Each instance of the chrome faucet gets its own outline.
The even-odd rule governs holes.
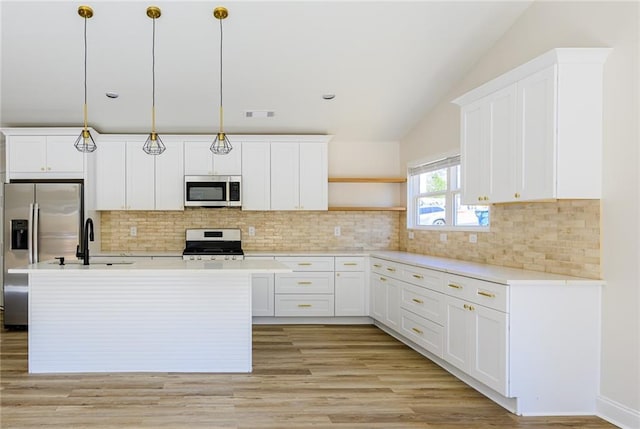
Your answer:
[[[93,221],[91,218],[87,218],[84,227],[84,231],[82,239],[82,253],[79,245],[77,246],[76,257],[79,258],[83,258],[83,265],[89,265],[89,241],[94,241],[94,230]]]

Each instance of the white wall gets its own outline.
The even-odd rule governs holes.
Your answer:
[[[399,153],[399,142],[333,142],[329,142],[329,177],[406,177],[405,169],[401,168]],[[405,185],[393,184],[371,184],[329,183],[329,206],[399,206],[404,202]]]
[[[602,320],[602,342],[601,395],[597,411],[606,418],[623,426],[640,428],[640,224],[640,162],[638,117],[639,90],[640,2],[555,2],[539,1],[534,3],[486,54],[467,75],[414,129],[401,143],[401,163],[459,148],[459,110],[449,100],[555,47],[614,47],[605,65],[604,87],[603,168],[603,195],[601,201],[601,226],[602,276],[608,282],[603,291]]]

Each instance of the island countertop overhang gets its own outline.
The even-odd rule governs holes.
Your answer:
[[[21,274],[42,274],[53,275],[66,274],[89,275],[93,274],[100,275],[109,272],[113,273],[118,272],[148,274],[155,271],[164,273],[171,272],[179,272],[186,275],[190,273],[197,275],[207,274],[244,273],[250,274],[259,273],[287,273],[293,271],[281,262],[273,260],[240,260],[218,261],[184,261],[180,258],[164,258],[158,259],[132,262],[122,261],[112,261],[100,260],[89,265],[83,265],[77,261],[71,261],[60,266],[57,260],[46,261],[8,270],[10,273]]]

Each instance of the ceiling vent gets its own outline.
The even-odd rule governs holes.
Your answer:
[[[275,116],[275,112],[273,111],[261,110],[248,110],[244,112],[244,116],[247,118],[271,118]]]

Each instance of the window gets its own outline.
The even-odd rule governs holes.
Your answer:
[[[462,229],[469,227],[489,227],[489,206],[465,205],[461,203],[461,180],[460,155],[450,157],[409,168],[408,179],[408,213],[407,220],[409,228],[432,227],[458,227]]]

